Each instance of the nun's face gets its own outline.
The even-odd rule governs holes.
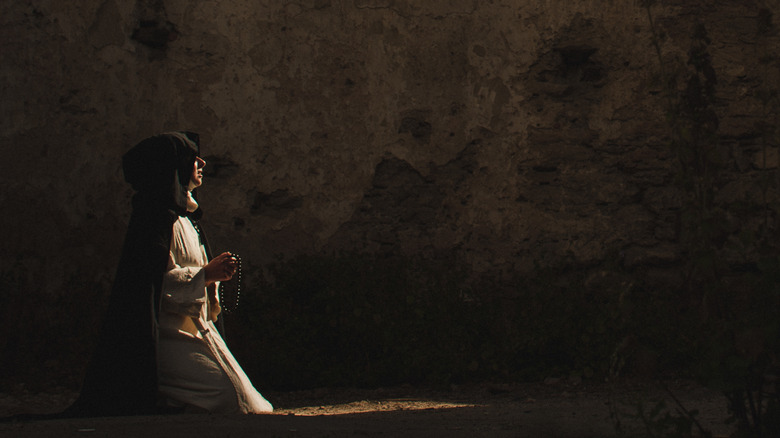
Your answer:
[[[193,188],[202,185],[203,179],[203,169],[207,163],[201,157],[196,157],[193,167],[193,171],[191,177],[191,181],[194,186]]]

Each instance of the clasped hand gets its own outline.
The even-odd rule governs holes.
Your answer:
[[[238,261],[230,252],[224,252],[211,260],[209,263],[204,266],[206,285],[212,284],[218,281],[227,281],[231,279],[236,272]]]

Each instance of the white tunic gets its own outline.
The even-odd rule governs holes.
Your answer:
[[[218,285],[206,287],[203,267],[208,261],[197,232],[188,218],[180,217],[174,225],[168,267],[163,279],[157,350],[159,392],[170,406],[194,406],[212,412],[230,412],[253,413],[272,412],[273,406],[258,393],[229,350],[212,322],[208,320],[209,305],[208,292],[213,293]]]

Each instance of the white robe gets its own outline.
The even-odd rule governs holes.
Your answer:
[[[232,412],[251,413],[272,412],[273,406],[258,393],[229,350],[212,322],[208,320],[209,304],[203,267],[208,261],[197,232],[188,218],[180,217],[174,225],[168,267],[163,279],[161,310],[159,316],[159,337],[157,346],[158,380],[159,391],[169,406],[194,406],[212,412],[228,413]],[[218,285],[213,285],[208,288],[213,292]]]

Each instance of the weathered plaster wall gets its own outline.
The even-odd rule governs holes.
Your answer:
[[[656,75],[658,66],[645,11],[634,1],[582,0],[488,1],[466,0],[313,0],[285,1],[89,0],[74,2],[35,0],[24,2],[2,1],[0,20],[1,149],[2,265],[27,290],[74,294],[91,282],[99,287],[110,285],[128,215],[130,192],[120,173],[120,156],[138,140],[165,130],[188,129],[200,132],[211,171],[200,194],[214,246],[237,251],[255,267],[281,256],[345,249],[435,254],[456,251],[478,271],[529,272],[536,264],[595,263],[618,255],[630,266],[675,262],[679,256],[675,226],[680,197],[672,182],[674,158],[669,148]],[[761,7],[780,13],[779,1],[667,1],[654,10],[665,33],[664,57],[684,59],[695,21],[706,23],[719,82],[721,134],[729,149],[736,181],[725,196],[748,197],[758,192],[751,183],[763,169],[776,167],[776,157],[766,165],[756,161],[755,122],[765,117],[755,91],[768,80],[777,81],[777,63],[760,70],[755,60],[760,49],[778,53],[778,35],[757,38],[755,20]],[[138,40],[165,46],[154,49]]]

